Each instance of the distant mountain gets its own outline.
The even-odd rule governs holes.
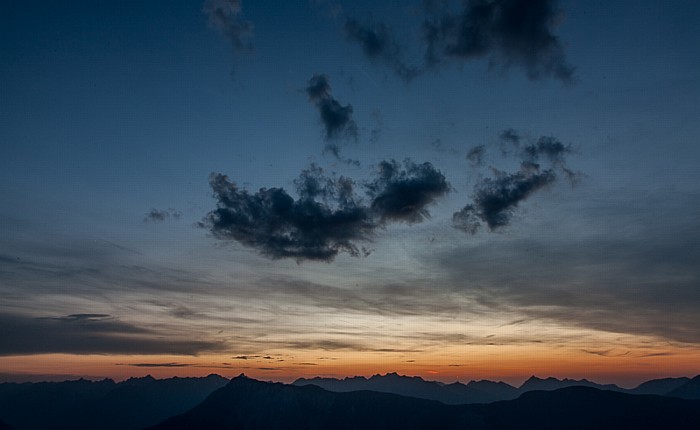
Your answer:
[[[15,430],[11,426],[2,420],[0,420],[0,430]]]
[[[316,377],[311,379],[300,378],[292,383],[298,386],[315,385],[329,391],[340,392],[348,392],[366,390],[385,393],[391,393],[406,396],[439,401],[446,404],[487,403],[505,398],[496,395],[491,392],[478,389],[460,383],[444,384],[433,381],[426,381],[419,377],[402,376],[395,373],[389,373],[383,376],[377,374],[367,379],[361,376],[341,379]]]
[[[584,379],[580,380],[565,379],[561,380],[552,377],[544,379],[533,376],[517,388],[503,382],[481,381],[472,381],[465,385],[461,383],[443,384],[433,381],[426,381],[419,377],[402,376],[395,373],[383,375],[374,375],[368,379],[360,376],[341,379],[316,377],[310,379],[300,378],[292,384],[299,386],[312,384],[330,391],[343,392],[366,390],[396,394],[425,399],[435,400],[448,404],[461,404],[488,403],[501,400],[512,400],[526,392],[537,390],[549,391],[574,386],[582,386],[615,391],[626,391],[613,384],[602,385]]]
[[[151,377],[135,378],[119,383],[109,380],[94,382],[83,380],[54,383],[46,383],[0,384],[0,416],[17,430],[51,429],[60,430],[80,430],[84,429],[119,430],[139,429],[159,422],[168,417],[187,411],[201,402],[213,391],[226,385],[229,380],[214,374],[204,378],[174,378],[158,380]]]
[[[686,383],[671,391],[667,395],[669,396],[682,398],[687,399],[700,399],[700,374]]]
[[[580,380],[566,379],[561,380],[551,377],[544,379],[539,378],[535,376],[532,376],[522,384],[517,390],[521,393],[537,390],[549,391],[569,387],[578,386],[594,388],[603,390],[620,391],[624,391],[623,389],[613,384],[598,384],[584,379]]]
[[[504,382],[495,382],[487,380],[483,380],[479,381],[470,381],[467,385],[467,387],[486,393],[492,396],[497,400],[509,400],[517,398],[520,394],[518,389]]]
[[[635,388],[627,391],[628,392],[634,394],[648,394],[665,395],[690,381],[690,378],[686,377],[681,377],[679,378],[667,378],[651,380],[641,384]]]
[[[502,382],[481,381],[477,382],[473,381],[466,385],[458,382],[450,384],[443,384],[433,381],[426,381],[419,377],[402,376],[395,373],[389,373],[385,375],[374,375],[368,379],[363,377],[355,377],[340,379],[318,377],[310,379],[301,378],[295,381],[294,385],[302,386],[312,384],[330,391],[343,392],[366,390],[381,392],[432,400],[436,400],[446,404],[486,403],[496,401],[516,398],[519,394],[516,388]]]
[[[645,395],[633,395],[584,387],[572,387],[551,391],[531,391],[514,400],[472,405],[447,405],[439,402],[370,391],[331,392],[312,385],[301,386],[261,382],[241,376],[232,380],[228,385],[214,392],[202,403],[184,414],[170,418],[147,430],[307,429],[477,429],[499,430],[504,429],[616,429],[700,429],[700,401]]]

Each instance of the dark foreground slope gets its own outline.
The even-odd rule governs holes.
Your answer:
[[[46,383],[0,384],[0,418],[17,430],[42,430],[46,429],[61,430],[135,430],[158,423],[171,416],[185,412],[200,403],[215,390],[227,385],[228,379],[215,375],[211,375],[205,378],[172,378],[159,380],[151,377],[133,378],[119,383],[109,380],[95,382],[84,380]]]
[[[392,394],[364,391],[339,393],[327,391],[315,386],[300,386],[261,382],[241,376],[232,380],[227,386],[212,393],[203,403],[186,413],[169,419],[149,430],[189,430],[268,429],[549,429],[700,429],[700,402],[666,397],[633,395],[584,387],[572,387],[554,391],[534,391],[524,394],[518,399],[483,405],[448,405],[435,401],[404,397]]]
[[[312,385],[302,387],[277,383],[267,383],[241,376],[232,380],[227,386],[212,393],[204,402],[185,414],[169,419],[151,430],[200,429],[352,429],[360,428],[364,429],[457,428],[464,428],[460,412],[468,416],[468,411],[459,411],[440,402],[369,391],[359,391],[344,393],[331,392]]]

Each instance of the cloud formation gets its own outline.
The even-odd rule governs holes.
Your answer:
[[[221,33],[237,52],[249,50],[252,48],[251,38],[253,29],[253,24],[242,19],[241,14],[241,0],[205,0],[203,10],[208,17],[209,26],[210,25]]]
[[[556,178],[554,171],[550,169],[539,172],[539,165],[532,163],[524,163],[519,171],[513,174],[496,171],[496,178],[485,178],[476,185],[473,203],[467,205],[453,215],[453,220],[457,228],[470,233],[475,233],[481,222],[485,222],[488,227],[492,231],[509,224],[514,210],[520,202],[525,200],[536,191],[554,182]]]
[[[354,194],[352,181],[343,177],[336,180],[323,177],[320,169],[314,166],[304,171],[296,183],[300,198],[296,200],[281,188],[261,189],[253,194],[241,189],[223,174],[211,174],[210,185],[218,202],[217,208],[206,216],[204,223],[216,238],[233,240],[256,249],[262,254],[273,259],[292,258],[300,262],[304,260],[331,261],[342,251],[354,256],[360,255],[360,250],[354,242],[369,240],[375,225],[367,209],[358,202]]]
[[[326,140],[331,140],[345,138],[357,139],[359,133],[357,125],[352,117],[353,109],[350,104],[343,106],[332,96],[332,92],[328,77],[324,74],[316,74],[308,81],[306,92],[311,102],[315,104],[319,112],[321,121],[324,127],[325,132],[324,136]]]
[[[426,207],[449,192],[450,186],[443,174],[433,167],[431,163],[416,164],[410,160],[405,160],[403,166],[394,160],[379,162],[378,171],[378,177],[372,182],[366,185],[369,194],[372,198],[371,209],[379,218],[381,222],[396,221],[405,222],[411,224],[420,222],[431,216]]]
[[[390,222],[418,223],[430,216],[427,207],[449,191],[450,187],[444,176],[429,163],[417,164],[407,159],[403,164],[392,160],[380,162],[375,180],[364,184],[370,204],[366,204],[355,192],[355,181],[346,177],[327,177],[321,168],[313,164],[294,181],[298,197],[295,201],[283,188],[263,188],[253,194],[241,189],[224,175],[215,172],[210,178],[210,185],[218,202],[215,210],[208,213],[200,226],[207,228],[217,239],[232,240],[257,250],[263,255],[273,259],[292,258],[300,262],[305,260],[330,262],[342,251],[354,257],[369,253],[357,243],[371,241],[375,231]]]
[[[143,221],[147,223],[152,222],[162,222],[170,219],[179,220],[182,216],[182,212],[176,210],[172,208],[166,209],[168,210],[163,210],[152,208],[145,216]]]
[[[515,66],[522,68],[530,80],[535,80],[550,77],[572,83],[575,69],[567,61],[562,44],[552,30],[562,16],[555,0],[465,0],[457,11],[449,1],[424,1],[425,18],[422,24],[423,64],[408,65],[399,44],[387,25],[380,23],[361,22],[357,19],[349,18],[345,20],[344,29],[350,40],[359,44],[367,58],[374,63],[382,62],[398,76],[408,81],[429,70],[433,70],[455,61],[469,61],[487,59],[492,67],[499,65],[505,69]]]
[[[483,165],[483,159],[485,152],[485,145],[478,145],[471,148],[466,155],[466,159],[470,161],[473,166],[479,166]]]
[[[574,69],[566,60],[563,47],[552,29],[560,16],[556,0],[469,0],[464,2],[464,8],[457,13],[445,9],[424,21],[424,37],[427,44],[426,61],[429,67],[434,67],[449,59],[470,60],[487,57],[492,64],[500,64],[506,68],[515,65],[523,68],[529,78],[535,80],[550,76],[568,83],[573,79]]]
[[[575,172],[567,167],[566,156],[574,152],[571,145],[566,145],[556,138],[549,136],[542,136],[535,140],[527,139],[514,129],[507,129],[499,133],[500,150],[502,157],[509,157],[514,151],[520,159],[520,169],[514,173],[508,173],[493,168],[494,178],[483,178],[475,184],[471,202],[453,214],[454,227],[474,235],[483,223],[492,231],[507,226],[510,222],[518,205],[537,191],[555,182],[558,178],[557,172],[562,173],[573,184],[583,175],[579,172]],[[481,165],[486,149],[486,145],[479,145],[468,152],[467,159],[471,161],[473,166]],[[542,168],[542,163],[546,163],[546,168]]]
[[[344,28],[345,32],[349,39],[360,44],[365,55],[373,62],[382,62],[386,65],[400,77],[409,81],[417,76],[422,72],[419,68],[407,65],[403,60],[400,46],[395,40],[387,26],[381,23],[363,23],[355,19],[348,19],[345,23]]]

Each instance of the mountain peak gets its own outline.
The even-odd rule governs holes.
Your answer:
[[[253,380],[253,379],[249,377],[244,373],[242,373],[237,376],[230,379],[230,383],[236,381],[249,381]]]
[[[122,382],[124,383],[121,384],[128,385],[138,385],[147,384],[151,383],[155,381],[155,379],[152,375],[148,374],[148,375],[141,377],[132,377]]]

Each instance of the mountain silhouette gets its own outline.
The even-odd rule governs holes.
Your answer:
[[[170,418],[147,430],[161,430],[298,429],[490,429],[559,429],[700,429],[700,401],[649,395],[636,395],[577,386],[550,391],[531,391],[514,400],[494,402],[490,404],[448,405],[435,401],[370,391],[332,392],[313,385],[291,385],[263,382],[241,376],[231,380],[226,386],[213,392],[205,401],[186,413]]]
[[[0,430],[15,430],[11,426],[2,420],[0,418]]]
[[[204,402],[185,414],[171,418],[149,430],[205,429],[210,430],[237,429],[369,429],[386,429],[429,428],[446,429],[463,427],[469,421],[460,421],[460,414],[451,413],[451,407],[440,402],[371,391],[331,392],[314,385],[300,386],[262,382],[242,376],[232,379],[227,386],[212,393]]]
[[[681,377],[679,378],[666,378],[647,381],[641,384],[635,388],[627,391],[630,393],[637,394],[648,394],[665,395],[685,384],[691,379],[687,377]]]
[[[503,382],[495,382],[486,380],[469,382],[467,385],[457,382],[450,384],[444,384],[433,381],[426,381],[419,377],[402,376],[395,373],[389,373],[384,376],[376,374],[368,379],[360,376],[341,379],[316,377],[311,379],[299,378],[292,384],[300,386],[312,384],[330,391],[343,392],[366,390],[396,394],[425,399],[435,400],[448,404],[460,404],[489,403],[501,400],[511,400],[528,391],[539,390],[549,391],[574,386],[584,386],[606,390],[621,391],[625,390],[613,384],[598,384],[584,379],[580,380],[566,379],[561,380],[551,377],[544,379],[532,376],[517,388]]]
[[[329,391],[340,392],[348,392],[366,390],[439,401],[446,404],[486,403],[509,398],[498,395],[498,390],[490,386],[485,390],[480,389],[457,382],[452,384],[443,384],[433,381],[426,381],[416,376],[412,377],[399,375],[395,373],[389,373],[383,376],[378,374],[368,378],[360,377],[353,377],[341,379],[316,377],[310,379],[300,378],[292,383],[297,386],[316,385]],[[513,387],[503,384],[508,387],[515,391]],[[517,397],[516,393],[511,398]]]
[[[535,376],[532,376],[522,384],[517,390],[521,393],[537,390],[549,391],[569,387],[578,386],[596,388],[603,390],[624,391],[623,389],[613,384],[599,384],[583,379],[580,380],[566,379],[561,380],[551,377],[544,379],[539,378]]]
[[[700,398],[700,374],[686,383],[671,391],[667,394],[668,396],[699,400]]]
[[[46,383],[0,384],[0,416],[17,430],[53,429],[58,430],[80,430],[84,429],[119,430],[139,429],[159,422],[171,416],[187,411],[201,402],[213,391],[226,385],[228,380],[215,374],[204,378],[173,378],[158,380],[149,376],[142,378],[134,378],[118,383],[108,379],[95,382],[84,380]]]
[[[509,400],[517,398],[520,394],[518,389],[504,382],[495,382],[487,380],[483,380],[479,381],[470,381],[467,385],[467,387],[478,390],[493,396],[494,400]]]

